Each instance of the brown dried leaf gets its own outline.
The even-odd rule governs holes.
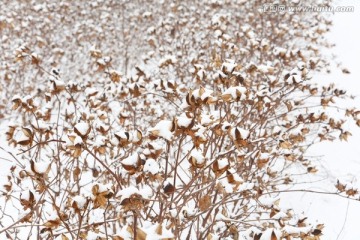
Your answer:
[[[110,74],[110,79],[114,82],[119,82],[120,80],[120,76],[116,71],[112,71]]]
[[[232,100],[232,95],[230,94],[224,94],[220,97],[226,102],[228,102]]]
[[[17,98],[12,100],[13,103],[12,110],[16,110],[22,103],[22,102],[20,98]]]
[[[269,158],[265,158],[267,159],[258,159],[257,161],[257,165],[258,169],[260,169],[264,167],[269,161]]]
[[[262,235],[262,233],[257,233],[259,234],[254,234],[254,236],[253,240],[260,240],[260,239]]]
[[[349,136],[353,136],[352,135],[350,132],[346,131],[342,133],[341,133],[339,137],[340,141],[341,140],[347,141]]]
[[[56,228],[60,226],[61,222],[59,218],[58,218],[54,220],[48,220],[44,225],[45,227],[53,229],[54,228]]]
[[[322,231],[320,229],[316,229],[311,233],[315,236],[317,236],[322,235]]]
[[[112,240],[123,240],[125,239],[119,236],[112,236]]]
[[[75,169],[73,171],[73,177],[76,182],[79,178],[79,176],[81,172],[79,167],[75,167]]]
[[[199,208],[201,211],[205,211],[210,208],[211,204],[211,199],[210,195],[206,195],[202,197],[201,197],[199,201]]]
[[[356,189],[351,188],[351,189],[346,190],[346,195],[351,196],[353,196],[357,194],[358,192],[358,190]]]
[[[279,213],[279,210],[274,208],[272,208],[270,214],[270,218],[271,218],[278,213]]]
[[[69,239],[66,235],[62,234],[61,236],[61,240],[69,240]]]
[[[132,194],[129,198],[125,198],[124,201],[123,199],[120,205],[122,205],[124,209],[124,211],[130,211],[139,210],[143,208],[145,202],[141,195],[134,193],[136,194]]]
[[[318,170],[317,171],[316,167],[311,167],[311,166],[307,168],[307,172],[310,173],[316,173]]]
[[[146,240],[146,236],[147,236],[145,232],[139,228],[137,226],[136,231],[136,238],[133,240]],[[133,235],[134,235],[134,229],[130,226],[128,226],[127,229],[127,231]]]
[[[271,238],[271,240],[278,240],[278,239],[274,231],[272,231]]]
[[[158,224],[155,231],[158,235],[162,235],[162,225],[160,224]]]
[[[3,186],[7,192],[10,192],[12,189],[12,183],[13,182],[9,181],[9,184],[4,184]]]
[[[340,183],[339,180],[337,180],[337,184],[335,186],[340,192],[344,192],[346,189],[346,185]]]
[[[350,74],[350,72],[347,68],[343,68],[342,71],[342,73],[346,74]]]
[[[280,141],[280,142],[279,146],[284,149],[291,149],[292,148],[292,144],[288,141]]]
[[[138,141],[136,142],[140,142],[142,140],[143,136],[141,131],[140,130],[136,130],[136,134]]]
[[[170,183],[169,183],[164,187],[163,191],[164,189],[165,194],[170,195],[174,193],[175,191],[175,187]]]

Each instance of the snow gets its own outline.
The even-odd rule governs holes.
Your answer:
[[[87,135],[90,128],[89,124],[84,122],[79,122],[81,123],[77,123],[75,126],[75,129],[78,131],[81,136],[85,136]]]
[[[98,135],[97,135],[94,142],[94,146],[97,147],[103,146],[105,144],[106,138],[104,136]]]
[[[98,223],[104,221],[104,211],[106,210],[99,208],[95,209],[94,208],[89,216],[89,224],[96,223]]]
[[[55,78],[53,78],[49,80],[53,83],[53,86],[54,90],[61,89],[65,88],[66,85],[65,82],[62,81]]]
[[[244,182],[245,183],[241,184],[238,190],[239,191],[252,190],[254,187],[254,183]]]
[[[224,158],[220,159],[218,161],[218,167],[219,169],[223,169],[229,165],[228,160]]]
[[[135,130],[130,133],[130,137],[129,140],[134,143],[136,143],[142,140],[142,132],[139,130]]]
[[[222,33],[223,32],[219,29],[217,29],[216,31],[215,29],[214,36],[217,38],[221,37]]]
[[[12,101],[21,100],[22,99],[21,96],[17,95],[14,95],[11,100]]]
[[[275,135],[280,134],[282,130],[283,129],[279,126],[274,126],[272,129],[272,134]]]
[[[135,153],[130,156],[121,161],[122,163],[122,164],[130,166],[136,166],[138,161],[139,156],[138,153]]]
[[[230,132],[231,135],[233,139],[239,140],[237,138],[236,132],[238,132],[240,135],[240,139],[246,139],[248,138],[250,134],[249,130],[244,129],[240,127],[235,127],[237,128],[232,128]]]
[[[148,172],[154,175],[158,173],[160,169],[159,164],[153,159],[147,159],[144,166],[144,172]]]
[[[280,204],[284,207],[293,208],[295,212],[304,212],[308,217],[309,222],[316,221],[320,223],[324,223],[325,227],[322,231],[323,235],[320,239],[330,240],[335,238],[339,240],[353,240],[360,239],[360,234],[358,230],[358,214],[360,211],[360,204],[359,202],[332,196],[309,193],[291,193],[280,196],[283,198]],[[334,52],[339,57],[337,62],[340,62],[350,70],[351,74],[344,75],[337,67],[333,67],[331,75],[314,76],[321,84],[325,84],[333,82],[338,86],[356,97],[354,102],[347,102],[343,104],[347,107],[352,106],[360,106],[359,98],[359,94],[360,85],[358,80],[360,76],[360,69],[358,65],[359,48],[355,44],[360,41],[360,33],[357,25],[360,20],[360,14],[358,14],[360,7],[360,1],[348,0],[350,1],[335,1],[334,6],[354,6],[356,12],[350,13],[342,13],[338,12],[333,15],[333,26],[328,36],[336,45],[330,52]],[[308,155],[313,156],[317,156],[321,155],[321,168],[325,168],[323,174],[324,178],[319,181],[311,183],[310,189],[317,190],[324,190],[333,191],[336,183],[337,179],[351,179],[355,183],[359,176],[360,160],[359,162],[360,151],[358,147],[360,140],[360,127],[348,125],[353,136],[348,139],[348,142],[325,142],[316,145],[310,148]],[[317,59],[311,59],[312,61],[317,62]],[[303,188],[309,188],[305,184]]]
[[[214,79],[221,78],[225,78],[228,76],[226,74],[219,70],[214,74],[213,74],[212,78]]]
[[[275,203],[275,202],[279,200],[279,198],[272,198],[265,195],[263,197],[262,195],[259,199],[259,202],[263,205],[268,207],[272,207]]]
[[[14,140],[19,143],[20,142],[24,142],[29,140],[31,138],[25,134],[22,130],[17,130],[14,135]]]
[[[76,136],[74,140],[73,145],[77,146],[75,145],[81,145],[83,143],[83,139],[79,136]]]
[[[46,173],[49,169],[51,162],[46,162],[43,161],[39,162],[35,162],[34,165],[34,169],[38,174],[42,174]]]
[[[96,240],[102,237],[102,234],[104,238],[106,236],[103,234],[96,233],[92,231],[89,231],[87,235],[87,238],[85,239],[90,240]]]
[[[75,201],[79,209],[81,209],[85,206],[86,202],[86,198],[84,196],[76,195],[78,196],[75,196],[72,198],[74,202]]]
[[[21,199],[27,200],[31,200],[29,199],[30,197],[30,191],[24,191],[20,193],[21,195]]]
[[[172,139],[173,135],[173,134],[171,131],[171,130],[173,126],[173,122],[168,120],[163,120],[158,123],[157,123],[155,127],[151,128],[148,130],[152,135],[156,136],[161,137],[169,141]]]
[[[190,154],[191,157],[195,159],[196,163],[197,164],[201,165],[202,164],[205,162],[205,159],[201,151],[197,150],[198,149],[193,149]]]
[[[287,50],[285,48],[277,47],[273,50],[274,55],[278,55],[282,56],[286,54]]]
[[[258,68],[258,70],[265,74],[272,73],[274,72],[274,67],[266,65],[260,65],[256,68]]]
[[[139,189],[134,186],[131,186],[127,187],[119,191],[118,190],[117,196],[120,196],[121,198],[120,202],[125,199],[130,197],[131,195],[136,194],[142,195],[143,194]]]
[[[166,228],[167,222],[164,222],[160,227],[159,224],[154,224],[150,222],[146,221],[145,223],[144,221],[144,227],[143,225],[142,229],[146,234],[146,240],[157,240],[162,239],[173,238],[174,236],[171,232],[171,231]],[[157,231],[158,228],[161,228],[161,235],[158,234]]]
[[[112,184],[110,183],[108,184],[104,184],[96,182],[92,185],[94,186],[97,185],[98,187],[98,192],[105,192],[111,190]]]
[[[311,226],[305,227],[296,227],[288,225],[287,225],[283,227],[285,228],[284,229],[287,233],[292,234],[296,234],[307,233],[311,231],[312,230]]]
[[[129,133],[122,130],[123,131],[119,131],[115,133],[115,137],[116,136],[122,140],[129,140],[130,136]]]
[[[234,99],[237,99],[235,98],[240,97],[240,100],[242,100],[246,99],[246,94],[245,96],[246,90],[246,88],[245,87],[237,86],[235,87],[231,87],[224,91],[222,95],[223,97],[229,95]]]
[[[280,239],[281,235],[282,235],[280,231],[275,229],[269,228],[265,230],[262,234],[260,238],[260,240],[271,240],[272,233],[274,233],[277,239]]]
[[[95,88],[86,88],[85,93],[87,96],[92,96],[97,94],[98,92],[99,91]]]
[[[201,69],[197,72],[197,76],[200,78],[198,79],[204,79],[205,75],[205,71],[202,69]]]
[[[152,188],[148,185],[143,185],[140,189],[141,194],[143,198],[148,199],[152,197],[154,192]]]
[[[227,58],[226,63],[225,61],[222,65],[222,70],[223,70],[228,73],[232,73],[237,65],[234,60],[228,59]]]
[[[216,112],[212,112],[212,115],[206,114],[201,114],[201,125],[206,126],[207,126],[215,122],[215,118],[216,119],[219,117],[214,117],[215,114],[215,116],[217,115]]]
[[[192,120],[192,119],[187,117],[185,113],[181,114],[178,118],[177,116],[177,123],[179,127],[187,128],[190,124]]]

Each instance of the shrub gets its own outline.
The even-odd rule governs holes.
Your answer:
[[[89,47],[89,59],[72,62],[67,61],[65,74],[56,69],[48,71],[52,56],[40,59],[30,45],[17,48],[15,55],[26,76],[33,81],[34,77],[31,73],[38,71],[40,82],[37,88],[23,89],[11,97],[12,111],[21,117],[20,121],[9,124],[7,139],[10,146],[17,150],[3,193],[5,201],[2,216],[15,209],[20,217],[0,231],[10,238],[29,236],[39,239],[276,239],[286,238],[319,239],[323,225],[313,225],[295,214],[292,209],[279,208],[280,193],[296,180],[293,169],[300,168],[304,174],[316,174],[317,168],[306,156],[306,149],[318,141],[338,139],[345,140],[352,134],[343,128],[344,119],[354,119],[359,126],[359,111],[349,108],[339,120],[326,109],[336,108],[336,99],[347,97],[346,92],[332,85],[320,87],[311,79],[314,72],[326,70],[328,62],[320,53],[319,47],[327,46],[322,37],[330,22],[318,13],[271,15],[255,11],[262,3],[255,5],[215,1],[193,9],[182,4],[161,5],[161,10],[152,7],[153,13],[142,11],[146,8],[129,2],[129,7],[139,6],[141,11],[123,15],[123,21],[129,21],[137,16],[144,25],[135,25],[139,28],[130,33],[123,27],[123,36],[131,36],[146,27],[165,9],[171,11],[156,28],[147,29],[150,53],[144,55],[144,61],[132,69],[124,67],[125,75],[116,69],[116,56],[105,55],[99,46]],[[358,196],[357,190],[348,188],[339,182],[335,194],[354,198]],[[124,51],[126,65],[138,58],[136,49]],[[237,15],[235,6],[247,12],[244,16]],[[314,15],[321,24],[313,27],[311,19]],[[65,4],[61,9],[70,12],[73,7]],[[99,34],[100,41],[107,37]],[[144,38],[130,39],[138,42]],[[112,6],[110,1],[104,8]]]

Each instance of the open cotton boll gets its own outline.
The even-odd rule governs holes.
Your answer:
[[[246,91],[247,91],[245,87],[239,86],[235,86],[237,87],[230,87],[223,92],[222,97],[225,101],[234,100],[232,99],[237,99],[239,97],[240,100],[242,100],[246,99]]]
[[[78,196],[75,196],[72,198],[74,202],[75,201],[79,209],[82,209],[85,205],[87,201],[85,197],[80,195],[76,195]]]
[[[80,135],[81,136],[85,136],[89,133],[90,129],[90,125],[89,124],[84,122],[79,122],[81,123],[77,123],[74,128],[76,133]]]
[[[249,137],[250,133],[249,131],[240,127],[235,127],[237,128],[232,128],[230,132],[232,138],[237,140],[242,139],[247,139]]]
[[[177,119],[177,125],[180,127],[187,128],[191,123],[192,119],[187,117],[185,113],[182,113],[179,117],[175,118]]]
[[[158,173],[160,169],[159,164],[153,159],[147,159],[144,165],[143,171],[146,172],[148,172],[154,175]]]
[[[203,157],[202,152],[198,151],[197,149],[193,149],[191,153],[191,156],[195,158],[197,161],[197,162],[202,163],[204,160],[204,155]]]
[[[157,123],[155,127],[149,129],[150,134],[159,137],[161,137],[169,141],[172,139],[173,135],[173,134],[171,131],[173,127],[173,122],[168,120],[163,120],[158,123]]]
[[[193,149],[190,154],[190,161],[193,166],[197,167],[201,167],[203,166],[205,162],[205,158],[202,153],[202,152],[196,149]]]
[[[34,162],[34,169],[38,174],[42,174],[46,173],[49,169],[51,162],[46,162],[42,161],[40,162]]]
[[[128,157],[121,161],[122,164],[127,165],[136,165],[138,161],[139,157],[138,153],[136,153]]]
[[[233,72],[235,68],[237,65],[234,60],[228,59],[227,58],[226,63],[225,61],[222,65],[222,70],[227,73],[229,73]]]

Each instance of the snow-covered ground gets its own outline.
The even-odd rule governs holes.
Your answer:
[[[333,16],[333,27],[331,31],[328,35],[329,40],[337,45],[331,51],[337,56],[336,61],[349,70],[352,74],[343,74],[341,70],[335,68],[330,75],[317,76],[318,80],[322,82],[329,83],[334,82],[338,86],[346,91],[355,97],[354,101],[341,103],[341,105],[347,108],[353,106],[360,107],[360,49],[359,45],[360,41],[360,1],[335,1],[336,5],[341,6],[355,6],[354,13],[335,13]],[[355,240],[360,239],[359,221],[360,205],[360,201],[350,200],[333,195],[324,195],[312,193],[287,193],[286,196],[288,201],[283,203],[284,206],[292,207],[300,212],[303,212],[312,219],[325,224],[324,233],[321,239],[330,240],[334,239],[341,240]],[[334,191],[337,179],[348,182],[355,186],[360,187],[360,128],[354,125],[346,125],[352,134],[352,137],[348,139],[348,142],[341,142],[337,140],[331,143],[327,142],[313,146],[310,150],[309,155],[321,156],[319,163],[325,169],[320,173],[323,180],[303,186],[311,190]]]

